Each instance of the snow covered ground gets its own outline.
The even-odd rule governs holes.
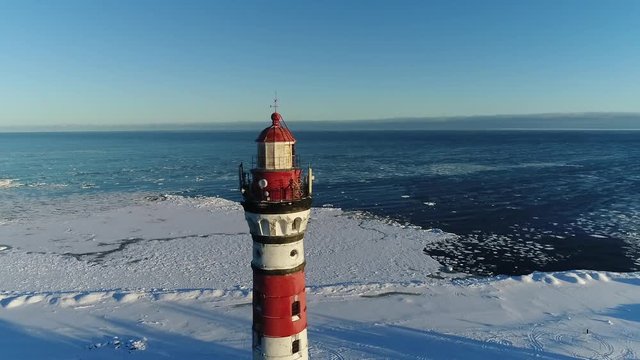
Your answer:
[[[42,205],[0,222],[0,359],[231,359],[250,358],[251,296],[251,239],[239,204],[216,198],[192,199],[172,196],[126,201],[116,197]],[[620,274],[589,271],[538,273],[522,277],[474,278],[442,271],[438,263],[421,252],[426,244],[456,236],[435,230],[422,230],[333,208],[314,208],[306,242],[310,353],[313,359],[568,359],[572,358],[629,359],[640,358],[640,274]]]

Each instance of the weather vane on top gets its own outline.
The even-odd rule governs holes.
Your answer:
[[[279,106],[278,104],[277,91],[275,91],[274,104],[269,106],[271,107],[269,108],[274,108],[274,112],[277,112],[277,110]]]

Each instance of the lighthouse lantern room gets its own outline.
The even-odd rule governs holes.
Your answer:
[[[308,359],[307,327],[305,281],[305,262],[303,242],[311,208],[313,175],[310,166],[305,175],[299,165],[295,149],[296,141],[277,110],[271,116],[271,125],[263,130],[257,138],[257,156],[254,167],[248,174],[240,164],[239,179],[246,219],[253,241],[253,252],[251,265],[253,272],[253,359],[285,360],[294,359]]]

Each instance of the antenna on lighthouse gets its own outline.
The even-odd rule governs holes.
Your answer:
[[[274,100],[274,104],[269,106],[271,107],[269,108],[274,108],[274,112],[277,112],[278,106],[279,108],[278,102],[277,91],[273,92],[275,93]]]
[[[274,109],[274,114],[278,114],[279,115],[275,115],[278,120],[278,124],[281,124],[281,126],[288,129],[288,126],[284,120],[278,113],[278,106],[279,108],[278,100],[277,91],[274,91],[274,101],[273,105],[269,105],[271,106],[269,107]],[[274,116],[273,113],[272,116]]]

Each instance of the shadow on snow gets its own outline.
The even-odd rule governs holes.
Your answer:
[[[105,359],[147,359],[168,358],[209,359],[249,359],[251,322],[248,316],[236,316],[245,309],[221,308],[211,311],[173,303],[156,310],[181,313],[187,328],[194,319],[207,323],[206,328],[224,334],[222,341],[208,341],[189,336],[190,331],[182,329],[179,333],[141,324],[137,320],[115,319],[101,319],[110,325],[102,335],[72,336],[63,335],[53,331],[22,327],[0,320],[0,345],[3,359],[61,359],[78,358]],[[359,358],[378,359],[503,359],[575,359],[568,356],[530,349],[520,348],[505,344],[480,341],[462,337],[386,324],[378,325],[315,315],[320,322],[309,327],[311,359],[355,359]],[[107,346],[96,348],[90,345],[99,343],[106,344],[117,335],[123,340],[147,338],[149,347],[143,351]],[[81,329],[75,329],[74,334],[82,333]],[[200,336],[207,336],[207,331],[201,332]]]
[[[542,351],[516,347],[509,345],[475,340],[458,336],[444,334],[432,331],[418,330],[399,326],[382,324],[378,325],[350,321],[346,322],[340,319],[324,317],[331,325],[310,328],[310,341],[317,346],[328,349],[322,351],[332,353],[331,359],[373,358],[378,359],[497,359],[576,359],[569,356]]]

